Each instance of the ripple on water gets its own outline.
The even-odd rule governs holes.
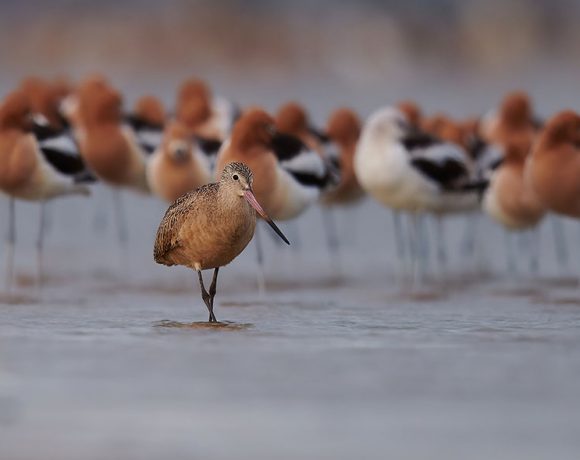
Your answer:
[[[227,321],[213,323],[207,322],[187,322],[187,323],[170,320],[163,320],[153,323],[153,327],[159,328],[178,329],[208,330],[247,330],[255,326],[251,323],[238,323]]]

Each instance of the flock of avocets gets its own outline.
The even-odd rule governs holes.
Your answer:
[[[293,220],[316,202],[326,207],[353,204],[367,194],[395,212],[418,217],[428,213],[436,217],[484,209],[493,219],[512,231],[534,228],[548,212],[580,218],[580,115],[566,110],[543,122],[534,113],[529,96],[522,92],[509,93],[497,107],[482,117],[459,121],[441,114],[426,118],[415,103],[407,101],[376,110],[363,124],[353,109],[339,108],[330,115],[325,129],[313,126],[305,108],[294,102],[283,105],[273,117],[259,107],[240,107],[214,95],[204,81],[192,77],[178,88],[175,107],[169,112],[155,96],[140,97],[131,111],[124,108],[122,96],[104,76],[94,75],[74,85],[66,81],[33,77],[24,79],[19,87],[4,97],[0,107],[0,190],[10,198],[10,221],[7,254],[11,254],[15,238],[14,199],[40,202],[71,194],[89,195],[89,184],[97,181],[117,189],[131,189],[173,203],[162,220],[155,245],[155,260],[161,263],[186,265],[201,272],[227,264],[243,250],[254,234],[256,211],[285,239],[272,220]],[[215,284],[208,294],[201,284],[211,317]],[[396,238],[402,238],[400,225],[395,221]],[[9,277],[13,269],[9,260]]]

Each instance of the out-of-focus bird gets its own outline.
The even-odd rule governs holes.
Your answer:
[[[150,188],[152,192],[165,201],[172,202],[186,193],[210,182],[211,178],[211,173],[209,161],[205,155],[200,151],[195,141],[191,136],[189,131],[181,122],[173,121],[168,124],[165,130],[162,143],[149,160],[147,166],[147,175]]]

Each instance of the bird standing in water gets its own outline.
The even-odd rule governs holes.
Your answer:
[[[212,310],[217,286],[217,279],[219,268],[228,264],[243,251],[253,237],[256,224],[256,212],[262,217],[286,243],[290,243],[274,222],[270,219],[255,198],[252,190],[253,176],[251,171],[245,164],[234,162],[225,166],[218,182],[205,185],[177,199],[168,209],[159,226],[154,247],[154,258],[157,263],[169,266],[182,265],[197,271],[203,300],[209,312],[209,322],[218,322]],[[205,288],[201,271],[206,269],[214,269],[212,281],[208,292]]]

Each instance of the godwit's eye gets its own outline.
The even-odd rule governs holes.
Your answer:
[[[239,176],[236,174],[235,174],[231,177],[233,177],[233,179],[237,181],[238,179],[239,181]]]

